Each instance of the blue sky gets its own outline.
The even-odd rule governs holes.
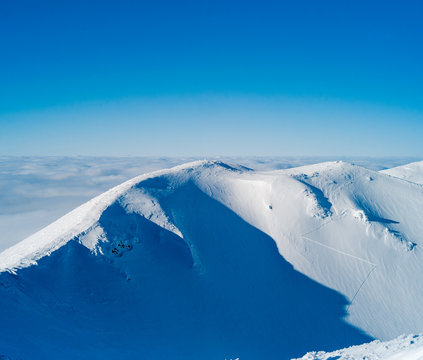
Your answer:
[[[423,149],[421,138],[423,131],[423,3],[416,1],[123,1],[5,1],[0,2],[0,154],[13,155],[317,155],[421,156]]]

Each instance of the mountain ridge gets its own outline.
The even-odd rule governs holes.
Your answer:
[[[343,162],[330,162],[296,168],[263,172],[215,161],[198,161],[173,168],[139,176],[114,188],[76,209],[51,225],[0,254],[3,283],[9,289],[23,287],[19,282],[49,266],[53,270],[53,259],[64,257],[71,267],[79,262],[70,253],[92,254],[92,261],[83,254],[84,261],[98,263],[103,258],[117,269],[121,280],[138,285],[140,276],[148,284],[151,280],[140,273],[135,254],[152,267],[142,270],[154,279],[153,269],[160,265],[157,273],[167,274],[172,269],[189,283],[190,293],[206,279],[227,279],[226,291],[236,297],[232,289],[248,294],[249,285],[241,289],[240,263],[246,269],[255,262],[253,253],[262,253],[261,243],[271,251],[262,259],[272,259],[265,276],[258,263],[254,268],[257,274],[263,274],[256,282],[263,294],[267,292],[265,284],[274,276],[287,279],[296,278],[296,272],[288,271],[289,277],[277,268],[286,260],[295,270],[320,284],[345,296],[344,313],[338,311],[341,301],[321,289],[315,292],[325,294],[318,304],[335,301],[337,312],[328,316],[333,328],[343,328],[336,321],[346,316],[347,322],[376,338],[390,339],[404,332],[417,333],[422,331],[420,276],[423,272],[420,245],[423,193],[422,186],[381,173]],[[333,343],[331,350],[367,339],[345,326],[341,332],[347,334]],[[253,305],[246,300],[237,298],[245,311]],[[274,303],[271,307],[276,314],[287,314]],[[235,321],[233,310],[221,312]],[[175,295],[183,305],[183,295],[177,289]],[[248,270],[244,276],[253,280],[256,275]],[[279,284],[280,294],[289,290],[284,285]],[[272,246],[276,248],[280,261],[274,258]],[[134,285],[136,294],[146,291]],[[60,271],[66,273],[71,270],[59,266]],[[225,307],[231,307],[223,295]],[[331,346],[322,336],[323,345]],[[310,299],[302,304],[308,309]],[[122,285],[114,280],[120,292]],[[240,236],[234,229],[244,234],[244,240]],[[256,326],[264,326],[258,318]],[[154,284],[150,284],[150,290],[155,292]],[[314,312],[304,311],[312,318]],[[260,304],[256,296],[249,296]],[[202,296],[200,302],[209,303]],[[293,296],[298,300],[302,295]]]

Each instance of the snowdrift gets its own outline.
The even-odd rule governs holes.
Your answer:
[[[315,352],[310,352],[298,360],[364,360],[419,360],[423,359],[423,336],[421,335],[415,335],[401,336],[391,341],[383,342],[376,340],[372,342],[357,346],[353,346],[348,348],[328,353],[323,351]]]
[[[388,339],[403,333],[423,332],[423,288],[420,284],[423,266],[420,244],[423,231],[423,190],[421,185],[345,163],[326,163],[286,170],[260,172],[219,162],[201,161],[137,177],[93,199],[27,239],[0,254],[0,317],[4,320],[0,332],[0,350],[12,358],[51,359],[98,359],[116,357],[122,359],[223,359],[227,358],[254,359],[269,357],[289,359],[313,350],[332,350],[369,341],[372,337]]]

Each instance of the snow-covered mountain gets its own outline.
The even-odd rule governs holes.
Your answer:
[[[15,244],[43,228],[75,208],[107,190],[124,182],[138,175],[183,164],[192,161],[206,159],[197,157],[88,157],[84,156],[68,157],[0,156],[0,252]],[[332,161],[334,157],[244,157],[219,157],[220,161],[239,164],[258,170],[275,170],[313,164],[325,161]],[[413,162],[413,158],[351,158],[345,157],[341,160],[355,163],[370,169],[377,170],[389,168]]]
[[[0,253],[0,294],[2,303],[0,317],[5,320],[0,332],[0,351],[13,358],[99,359],[116,357],[122,359],[223,359],[227,358],[256,359],[268,357],[287,359],[315,350],[333,350],[377,338],[390,339],[404,333],[423,332],[423,288],[420,280],[423,273],[423,256],[420,247],[423,230],[423,186],[390,175],[341,162],[331,162],[285,170],[263,172],[215,161],[200,161],[137,177],[91,200],[25,240]]]
[[[423,160],[418,162],[414,162],[406,165],[399,166],[385,170],[381,170],[382,173],[397,177],[414,183],[423,184]]]

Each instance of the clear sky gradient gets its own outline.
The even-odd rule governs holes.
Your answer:
[[[34,1],[2,0],[0,4],[0,154],[11,155],[315,155],[423,156],[423,1],[105,1]]]

